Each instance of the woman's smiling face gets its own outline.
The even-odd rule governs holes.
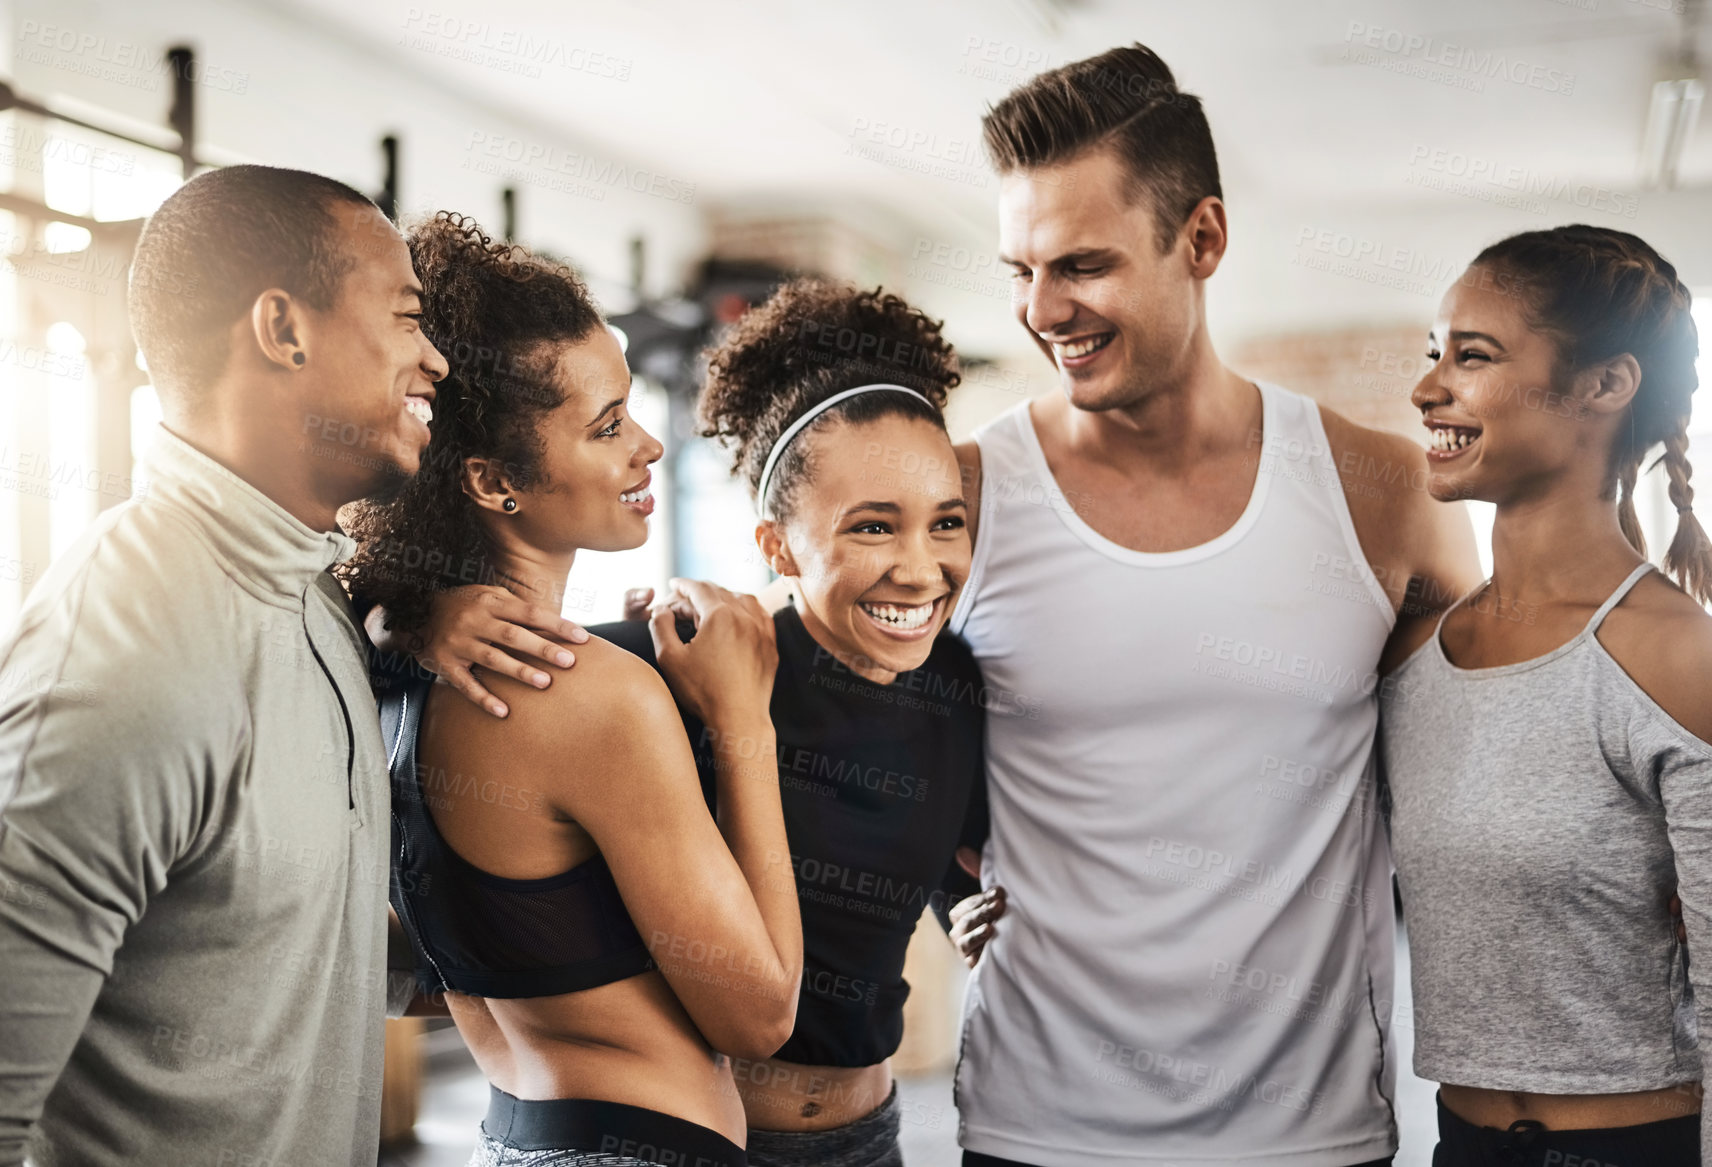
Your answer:
[[[1524,285],[1474,266],[1446,293],[1427,343],[1431,364],[1411,395],[1430,433],[1428,490],[1439,500],[1470,499],[1499,502],[1545,487],[1565,467],[1592,458],[1602,470],[1610,459],[1612,436],[1609,419],[1586,409],[1587,386],[1582,375],[1563,375],[1556,338],[1535,328],[1528,318]]]
[[[648,536],[648,517],[654,509],[649,466],[663,455],[663,446],[629,415],[630,375],[622,351],[610,331],[601,327],[585,338],[562,347],[553,365],[553,378],[564,400],[540,421],[541,481],[518,489],[527,504],[507,520],[530,545],[556,552],[579,550],[614,551],[640,546]]]
[[[834,421],[794,439],[809,444],[810,477],[795,490],[786,519],[761,523],[756,541],[774,569],[795,582],[804,623],[815,639],[855,672],[882,683],[925,662],[969,568],[972,552],[958,464],[949,438],[941,427],[923,418],[888,415],[861,424]]]

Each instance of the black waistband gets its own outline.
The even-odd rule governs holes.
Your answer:
[[[1593,1167],[1687,1167],[1700,1163],[1700,1117],[1699,1113],[1616,1128],[1548,1130],[1539,1123],[1522,1119],[1504,1130],[1476,1125],[1451,1112],[1439,1096],[1436,1101],[1440,1141],[1434,1160],[1455,1164],[1488,1164],[1525,1167],[1581,1162]]]
[[[653,1110],[609,1101],[580,1099],[522,1100],[490,1085],[490,1104],[482,1126],[484,1133],[512,1148],[523,1150],[582,1150],[636,1158],[670,1167],[748,1167],[745,1150],[708,1127]]]

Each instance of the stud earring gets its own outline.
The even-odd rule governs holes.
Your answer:
[[[509,513],[516,511],[518,505],[515,498],[507,497],[502,504],[505,511]]]
[[[301,352],[297,352],[293,354],[293,363],[298,366],[304,365],[306,361],[306,356]]]

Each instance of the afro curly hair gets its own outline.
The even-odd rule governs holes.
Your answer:
[[[540,422],[566,398],[552,376],[560,347],[586,339],[604,322],[583,282],[566,266],[490,238],[472,218],[444,210],[408,230],[407,241],[423,293],[422,328],[449,363],[449,373],[437,386],[430,441],[419,471],[389,498],[352,504],[344,516],[345,529],[359,543],[355,555],[334,570],[353,596],[386,606],[388,628],[420,628],[436,592],[466,584],[496,582],[476,504],[463,491],[464,460],[475,456],[501,462],[513,484],[525,489],[542,486]]]
[[[841,391],[872,383],[895,383],[920,392],[928,401],[897,393],[864,394],[841,403],[814,420],[802,438],[839,421],[856,425],[887,416],[916,417],[944,427],[943,411],[949,392],[962,380],[954,347],[941,335],[942,324],[882,288],[860,292],[854,285],[818,278],[797,278],[782,285],[768,300],[747,312],[707,354],[707,376],[698,404],[699,435],[723,442],[732,452],[732,472],[757,492],[766,460],[777,438],[804,413]],[[812,473],[812,444],[798,438],[782,454],[769,486],[771,513],[781,520],[788,516],[795,491]]]

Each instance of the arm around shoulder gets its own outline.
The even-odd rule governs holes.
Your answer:
[[[1362,552],[1370,569],[1392,603],[1397,620],[1380,666],[1383,673],[1395,667],[1426,640],[1442,612],[1479,583],[1481,575],[1479,555],[1467,507],[1461,500],[1439,500],[1430,493],[1430,469],[1425,450],[1405,436],[1362,426],[1323,406],[1320,410],[1333,460]]]

